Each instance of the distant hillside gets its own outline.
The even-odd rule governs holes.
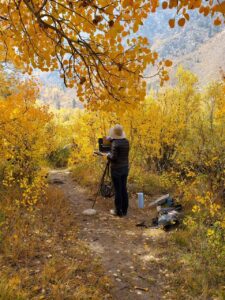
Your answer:
[[[223,30],[221,26],[217,27],[213,25],[211,17],[205,17],[201,15],[196,11],[190,12],[190,21],[186,23],[184,27],[175,26],[175,28],[171,29],[168,24],[169,19],[174,17],[175,12],[172,10],[167,11],[159,10],[158,12],[149,16],[140,30],[139,34],[142,35],[147,36],[153,48],[158,51],[158,52],[162,58],[168,57],[175,58],[188,53],[195,50],[202,44],[219,32]]]
[[[178,58],[174,60],[174,65],[175,69],[181,63],[185,68],[189,69],[193,72],[198,75],[200,85],[205,85],[212,80],[216,80],[221,79],[221,70],[225,71],[225,30],[221,31],[223,32],[218,33],[204,43],[199,46],[196,50]],[[175,70],[171,72],[172,78],[174,77]]]
[[[36,71],[36,76],[40,81],[41,85],[40,90],[40,99],[42,103],[48,104],[58,109],[63,108],[61,107],[68,108],[72,108],[79,107],[80,103],[77,98],[76,93],[76,89],[66,88],[64,84],[62,79],[59,76],[59,72],[55,71],[56,72],[44,72]]]
[[[152,40],[152,48],[158,52],[161,58],[168,58],[173,60],[173,66],[170,75],[171,79],[169,84],[174,84],[174,76],[178,65],[182,65],[186,68],[197,74],[199,78],[200,85],[204,85],[213,80],[221,78],[220,70],[225,70],[225,26],[217,27],[213,25],[211,19],[198,14],[197,12],[192,12],[190,15],[190,21],[182,28],[177,26],[173,29],[169,28],[168,21],[174,14],[168,11],[162,14],[159,13],[148,18],[141,30],[141,35],[147,35],[151,43]],[[148,89],[153,88],[158,89],[159,85],[159,81],[157,77],[148,81]],[[155,71],[150,67],[146,75],[152,75]]]
[[[223,31],[216,34],[212,37],[208,39],[203,43],[199,44],[194,50],[182,55],[172,58],[173,62],[173,66],[169,74],[170,78],[169,84],[175,84],[175,74],[178,66],[181,65],[186,69],[190,70],[198,76],[200,86],[207,85],[210,81],[222,79],[222,75],[225,70],[225,28]],[[151,88],[158,89],[159,85],[159,81],[157,77],[153,77],[155,78],[148,80],[148,91]],[[148,73],[152,74],[152,70]]]

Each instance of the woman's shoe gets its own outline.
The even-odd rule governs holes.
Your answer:
[[[117,214],[117,212],[113,209],[111,209],[110,212],[110,214],[116,216]]]
[[[111,208],[110,213],[111,215],[116,216],[122,217],[124,215],[122,213],[118,213],[116,210],[112,209]]]

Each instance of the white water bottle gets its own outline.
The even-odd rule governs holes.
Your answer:
[[[144,208],[144,195],[141,191],[141,193],[137,193],[138,197],[138,208]]]

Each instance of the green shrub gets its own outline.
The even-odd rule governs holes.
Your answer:
[[[129,178],[129,186],[131,191],[134,192],[139,192],[140,190],[147,194],[152,195],[160,194],[170,192],[172,189],[172,184],[168,175],[166,174],[162,175],[154,174],[150,172],[144,171],[143,169],[138,170],[138,168],[131,168]]]
[[[76,165],[71,167],[72,175],[75,181],[81,185],[83,186],[90,187],[95,187],[99,184],[102,174],[103,170],[97,165],[94,166],[86,164],[76,164]]]
[[[63,148],[59,148],[53,152],[51,152],[48,156],[48,160],[50,163],[52,167],[58,168],[62,168],[67,167],[68,163],[69,155],[70,157],[71,149],[69,147],[65,147]]]

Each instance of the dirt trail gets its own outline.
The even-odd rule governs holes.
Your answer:
[[[165,266],[164,262],[166,257],[167,243],[167,233],[159,229],[146,229],[142,227],[136,227],[137,223],[144,220],[150,221],[154,214],[148,207],[142,210],[137,208],[136,199],[131,199],[130,207],[128,216],[124,218],[115,217],[110,215],[109,211],[113,206],[113,199],[107,200],[101,198],[97,201],[96,206],[97,214],[93,216],[86,216],[82,214],[83,210],[91,207],[90,195],[87,191],[76,184],[72,179],[69,171],[65,170],[52,170],[49,175],[51,182],[57,184],[64,191],[65,195],[71,202],[74,208],[74,215],[77,220],[79,227],[79,238],[87,243],[93,252],[98,255],[101,259],[103,267],[107,275],[112,279],[113,285],[111,292],[113,299],[117,300],[135,299],[148,300],[163,299],[168,291],[167,278],[170,276]],[[92,191],[92,200],[94,192],[96,191]]]

